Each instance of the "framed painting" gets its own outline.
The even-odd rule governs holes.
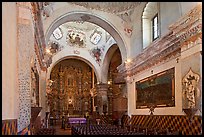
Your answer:
[[[174,107],[175,105],[175,75],[174,77],[175,69],[173,68],[164,71],[136,82],[135,84],[136,90],[136,109],[145,108],[150,108],[151,106],[158,107]]]

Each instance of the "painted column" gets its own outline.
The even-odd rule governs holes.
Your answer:
[[[18,127],[18,132],[22,131],[22,130],[30,125],[31,111],[31,85],[30,87],[31,81],[31,56],[35,54],[34,49],[34,31],[33,29],[34,27],[32,23],[31,7],[30,3],[17,3],[18,11],[18,20],[17,24],[18,30],[17,35],[18,35],[17,39],[18,45],[18,72],[19,88],[18,86],[19,92],[19,108]]]

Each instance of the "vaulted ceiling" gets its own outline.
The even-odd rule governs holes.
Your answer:
[[[138,6],[141,2],[70,2],[73,4],[77,5],[82,6],[88,9],[92,9],[99,10],[111,13],[119,14],[123,12],[126,12],[133,9]]]

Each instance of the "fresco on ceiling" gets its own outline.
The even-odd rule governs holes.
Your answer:
[[[80,48],[85,48],[86,46],[85,41],[86,43],[86,37],[84,32],[77,30],[72,29],[68,29],[68,33],[66,39],[67,44],[70,46],[72,46]]]
[[[91,55],[99,65],[100,66],[101,61],[104,50],[105,46],[101,46],[103,47],[96,47],[90,50],[90,53]]]
[[[60,40],[63,36],[63,32],[62,32],[61,28],[58,27],[58,28],[54,30],[53,35],[56,40]]]
[[[93,30],[95,31],[90,35],[90,42],[95,45],[97,45],[101,39],[102,37],[102,32],[97,30]]]

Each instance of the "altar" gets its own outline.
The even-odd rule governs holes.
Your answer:
[[[74,117],[69,117],[68,120],[68,124],[86,124],[86,118]]]

